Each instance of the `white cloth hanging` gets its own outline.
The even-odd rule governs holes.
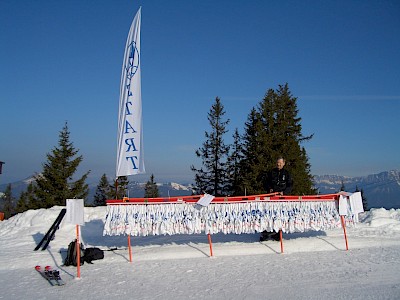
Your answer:
[[[280,230],[287,233],[300,232],[311,230],[325,230],[340,227],[340,210],[344,210],[346,218],[346,225],[352,225],[357,220],[349,209],[345,196],[342,205],[337,206],[336,201],[257,201],[234,203],[212,203],[200,209],[195,208],[194,203],[137,204],[108,205],[103,232],[104,235],[115,235],[128,234],[134,236],[187,234],[208,233],[213,234],[221,232],[227,234],[233,233],[237,234],[261,232],[265,230],[278,232]]]

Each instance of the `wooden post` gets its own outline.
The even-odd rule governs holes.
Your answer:
[[[342,226],[344,233],[346,248],[346,252],[348,249],[348,243],[346,229],[345,220],[343,214],[341,217]]]
[[[79,225],[76,225],[76,248],[77,266],[77,278],[80,278],[80,248],[79,231]]]
[[[279,232],[280,236],[280,240],[281,252],[282,254],[284,252],[283,247],[283,236],[281,228]]]
[[[213,255],[212,245],[211,236],[209,232],[208,235],[208,239],[210,250],[210,257],[214,256]]]

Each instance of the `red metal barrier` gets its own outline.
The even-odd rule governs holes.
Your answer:
[[[283,196],[276,193],[272,193],[270,194],[265,194],[245,196],[219,197],[214,198],[211,203],[241,202],[256,201],[327,201],[338,200],[339,194],[310,195],[298,196]],[[196,203],[204,195],[195,195],[191,196],[179,196],[169,197],[147,198],[134,198],[112,199],[106,201],[107,205],[112,205],[116,204],[120,205],[127,204],[149,204],[172,203]]]
[[[215,197],[211,203],[235,203],[257,201],[278,202],[319,201],[335,201],[339,199],[340,193],[334,194],[291,196],[280,195],[277,193],[271,193],[269,194],[265,194],[245,196],[221,197]],[[107,205],[128,205],[139,204],[143,205],[154,204],[190,203],[194,204],[200,200],[203,195],[194,195],[190,196],[179,196],[169,197],[147,198],[134,198],[112,199],[106,201]],[[343,228],[346,246],[346,250],[348,250],[348,245],[344,217],[341,215],[342,226]],[[210,234],[208,232],[208,240],[210,248],[210,257],[213,257],[212,243]],[[281,253],[284,253],[283,244],[282,229],[279,232],[280,239]],[[130,236],[128,236],[128,242],[130,261],[131,263],[132,260]]]

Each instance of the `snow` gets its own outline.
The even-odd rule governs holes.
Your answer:
[[[170,184],[172,188],[176,190],[181,190],[187,191],[191,190],[187,187],[178,183],[171,182]]]
[[[133,260],[130,264],[126,236],[102,236],[106,207],[85,208],[85,226],[81,226],[81,235],[86,247],[98,247],[105,250],[105,259],[81,266],[81,278],[76,278],[76,267],[62,265],[68,245],[75,237],[75,226],[63,222],[46,251],[32,251],[50,227],[63,207],[54,207],[49,209],[30,210],[0,223],[0,299],[206,299],[400,299],[400,209],[376,209],[360,214],[360,221],[355,228],[347,228],[349,251],[345,251],[345,243],[342,229],[319,232],[284,234],[284,253],[280,254],[280,243],[274,241],[258,242],[259,234],[228,235],[218,234],[212,236],[214,254],[211,258],[207,235],[188,235],[132,237]],[[66,285],[61,287],[52,287],[33,269],[37,265],[50,265],[60,270]]]

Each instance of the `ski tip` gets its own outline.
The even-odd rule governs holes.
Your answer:
[[[41,266],[40,265],[36,265],[35,268],[36,270],[40,270],[41,268]]]
[[[45,270],[50,270],[51,268],[51,266],[47,266],[49,265],[45,266]]]

